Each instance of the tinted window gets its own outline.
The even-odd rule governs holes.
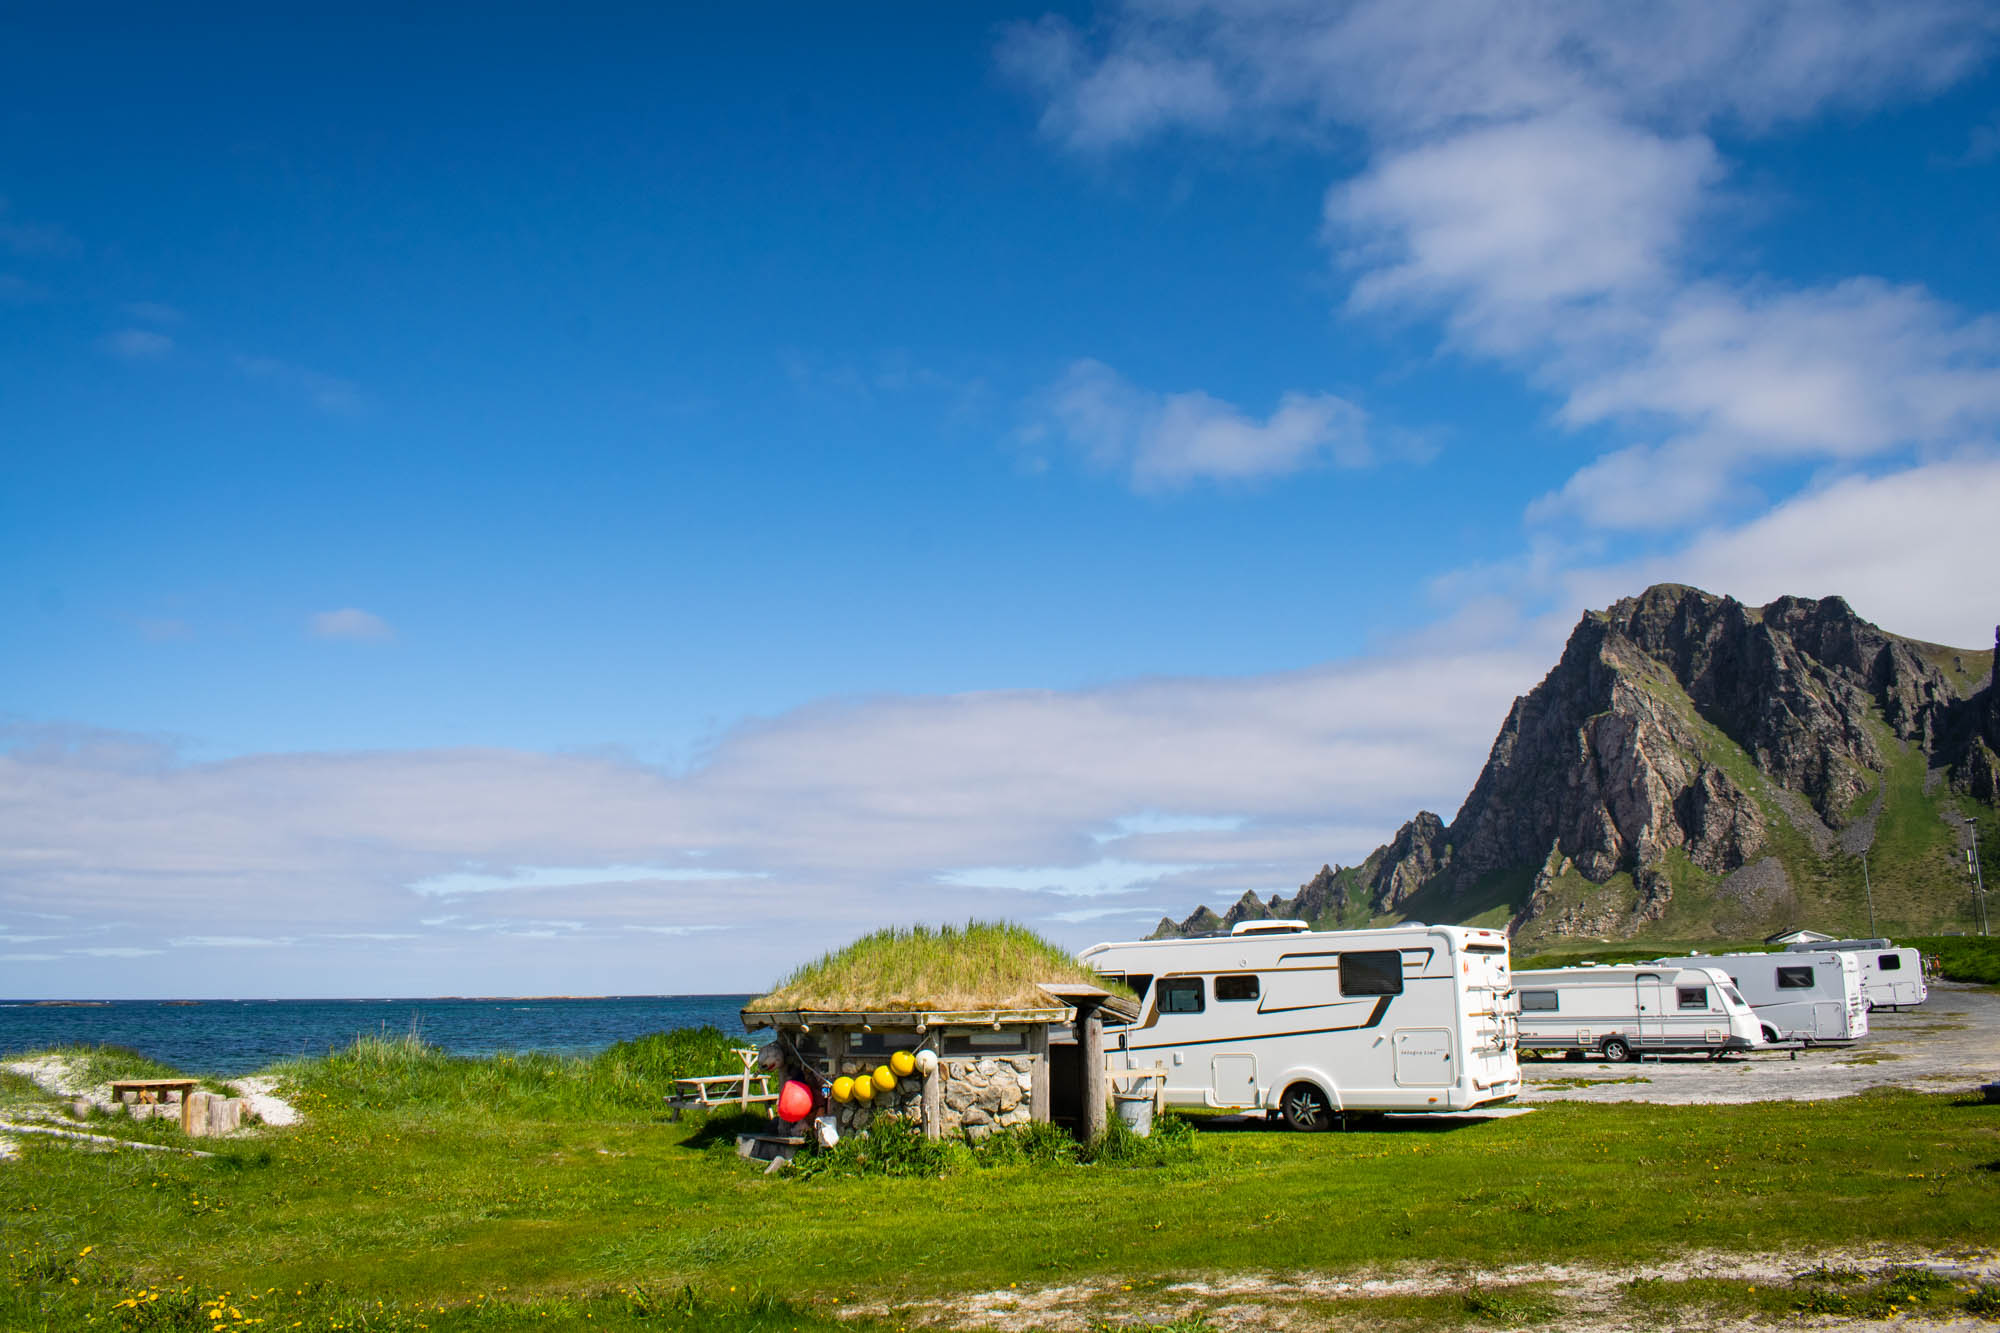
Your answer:
[[[1551,990],[1524,990],[1519,993],[1520,1007],[1523,1012],[1534,1012],[1538,1011],[1551,1012],[1558,1010],[1558,992]]]
[[[1479,944],[1467,945],[1466,952],[1471,954],[1504,955],[1507,951],[1507,946]]]
[[[1710,1006],[1706,987],[1679,987],[1678,992],[1678,1009],[1683,1010],[1708,1010]]]
[[[1901,964],[1900,956],[1895,954],[1883,954],[1878,957],[1877,965],[1878,969],[1883,971],[1894,970],[1900,970]]]
[[[1137,998],[1144,1001],[1153,980],[1152,974],[1134,974],[1124,977],[1124,981],[1131,989]]]
[[[1776,970],[1776,982],[1778,989],[1810,989],[1814,988],[1813,971],[1811,967],[1781,967]]]
[[[1160,981],[1158,988],[1158,1004],[1160,1013],[1201,1013],[1204,1009],[1203,987],[1199,978],[1175,978]]]
[[[1233,1001],[1256,1000],[1259,995],[1259,979],[1254,975],[1222,975],[1214,978],[1214,996],[1219,1001]]]
[[[1399,950],[1344,952],[1339,957],[1340,988],[1343,996],[1400,994],[1403,990],[1402,960]]]

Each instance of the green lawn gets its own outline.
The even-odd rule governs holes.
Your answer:
[[[93,1153],[34,1139],[0,1169],[0,1244],[10,1276],[0,1295],[0,1327],[407,1329],[633,1328],[822,1329],[854,1302],[898,1304],[966,1292],[1092,1280],[1146,1291],[1193,1274],[1347,1272],[1411,1261],[1482,1266],[1557,1259],[1618,1267],[1695,1248],[1768,1252],[1889,1242],[1945,1248],[1987,1244],[2000,1232],[2000,1115],[1965,1096],[1883,1092],[1841,1101],[1714,1107],[1550,1105],[1523,1117],[1448,1127],[1432,1123],[1322,1135],[1204,1127],[1192,1153],[1157,1165],[981,1165],[959,1152],[938,1177],[768,1176],[733,1155],[733,1123],[668,1123],[650,1086],[605,1093],[590,1062],[457,1061],[408,1050],[292,1066],[304,1126],[211,1145],[214,1158],[132,1151]],[[1560,1302],[1560,1293],[1471,1291],[1399,1304],[1397,1319],[1421,1325],[1482,1320],[1481,1301]],[[1756,1313],[1757,1298],[1724,1292],[1700,1299]],[[17,1108],[32,1095],[14,1078],[4,1095]],[[1691,1294],[1678,1288],[1629,1297],[1660,1302]]]

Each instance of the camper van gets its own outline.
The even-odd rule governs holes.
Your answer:
[[[1243,922],[1224,935],[1093,945],[1079,957],[1105,976],[1122,979],[1141,998],[1141,1020],[1122,1030],[1110,1057],[1127,1070],[1163,1070],[1163,1100],[1171,1105],[1264,1110],[1300,1130],[1322,1130],[1352,1112],[1455,1112],[1512,1098],[1520,1093],[1507,936],[1498,930],[1415,925],[1346,932],[1315,932],[1303,921]]]
[[[1859,964],[1863,996],[1870,1009],[1898,1009],[1922,1004],[1927,1000],[1928,990],[1920,952],[1913,948],[1899,948],[1887,939],[1859,939],[1788,945],[1788,952],[1838,951],[1852,953]]]
[[[1636,1060],[1642,1053],[1705,1052],[1713,1057],[1765,1045],[1760,1021],[1725,973],[1714,968],[1653,965],[1598,965],[1515,972],[1519,1047],[1523,1051],[1595,1052],[1612,1061]]]
[[[1853,953],[1816,948],[1812,951],[1698,956],[1658,960],[1663,964],[1720,969],[1731,979],[1759,1017],[1767,1043],[1798,1042],[1807,1045],[1852,1043],[1868,1034],[1867,1004],[1861,993],[1859,965]]]

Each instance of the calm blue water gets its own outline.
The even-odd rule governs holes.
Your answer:
[[[401,1036],[414,1029],[426,1042],[461,1055],[537,1051],[584,1056],[645,1033],[710,1024],[732,1035],[743,1033],[739,1010],[752,994],[559,999],[260,1000],[199,1002],[115,1001],[85,1006],[53,1006],[0,1000],[0,1057],[74,1042],[125,1046],[188,1072],[228,1076],[249,1073],[287,1056],[320,1055],[361,1035]]]

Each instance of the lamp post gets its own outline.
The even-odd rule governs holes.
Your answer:
[[[1971,847],[1966,851],[1967,859],[1974,881],[1976,914],[1982,936],[1990,934],[1981,865],[1979,861],[1976,825],[1967,825],[1971,838]]]
[[[1867,853],[1864,848],[1861,854],[1861,861],[1864,874],[1864,889],[1867,899],[1867,904],[1870,923],[1869,932],[1871,938],[1876,936],[1876,920],[1872,900],[1872,889],[1868,870]]]

